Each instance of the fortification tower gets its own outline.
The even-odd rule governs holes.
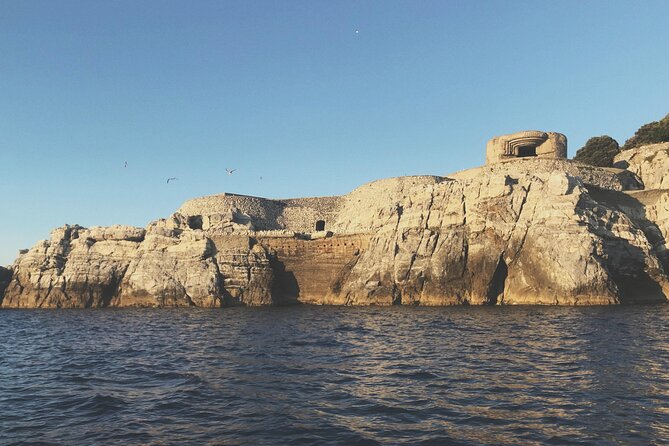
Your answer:
[[[494,137],[488,141],[486,148],[486,164],[515,160],[522,158],[532,158],[567,159],[567,140],[566,136],[560,133],[553,132],[533,131],[522,131],[516,133]]]

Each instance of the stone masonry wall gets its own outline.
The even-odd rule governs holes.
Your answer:
[[[186,202],[176,211],[186,217],[200,215],[205,216],[228,215],[235,213],[243,213],[250,217],[256,230],[286,230],[307,233],[314,232],[316,220],[325,220],[326,224],[336,219],[341,197],[320,197],[270,200],[258,197],[230,194],[222,194],[197,198]]]
[[[325,220],[325,229],[328,230],[337,217],[342,197],[315,197],[313,198],[287,199],[278,201],[285,204],[282,215],[278,218],[286,229],[298,232],[310,233],[315,231],[315,224],[317,220]]]
[[[343,235],[315,240],[306,240],[286,238],[258,238],[257,242],[268,249],[280,264],[276,271],[278,288],[288,295],[280,296],[284,301],[294,299],[302,303],[323,303],[324,297],[330,295],[338,285],[338,280],[345,276],[360,254],[367,247],[369,240],[368,236],[362,235]]]

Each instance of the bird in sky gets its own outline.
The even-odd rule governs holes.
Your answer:
[[[228,175],[232,175],[237,169],[229,169],[227,168],[225,169],[228,174]]]
[[[128,162],[126,161],[124,161],[124,168],[127,168],[128,164]]]
[[[261,176],[258,178],[261,180],[263,180],[263,177]]]
[[[357,29],[355,29],[355,34],[359,34],[359,30]]]
[[[176,177],[172,177],[167,179],[167,180],[168,185],[170,181],[178,180],[178,178]]]

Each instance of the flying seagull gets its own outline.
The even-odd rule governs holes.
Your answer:
[[[167,183],[169,183],[171,181],[178,180],[178,178],[176,177],[172,177],[167,179]]]
[[[232,175],[237,169],[229,169],[227,168],[225,169],[228,174],[228,175]]]
[[[128,162],[126,161],[124,161],[124,168],[127,168],[128,164]]]

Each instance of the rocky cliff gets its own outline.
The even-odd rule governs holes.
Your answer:
[[[8,269],[1,266],[0,267],[0,303],[1,303],[4,292],[9,283],[11,279],[12,273],[12,271]]]
[[[669,143],[659,143],[639,147],[623,151],[614,158],[614,166],[625,169],[639,176],[643,182],[645,189],[669,189]]]
[[[171,216],[140,228],[121,226],[90,228],[67,226],[54,230],[49,238],[19,256],[10,270],[0,269],[0,291],[7,282],[1,303],[3,307],[189,306],[268,305],[301,303],[360,305],[544,304],[583,305],[668,301],[669,293],[667,239],[669,232],[669,195],[662,180],[648,180],[652,167],[620,169],[592,168],[564,160],[521,159],[444,176],[423,176],[386,179],[364,185],[345,196],[303,200],[274,200],[228,195],[192,200]],[[649,148],[643,163],[665,159],[660,144],[651,160]],[[630,167],[637,157],[626,159]]]
[[[382,190],[371,193],[354,191],[349,202],[364,201],[360,211],[344,213],[357,216],[357,230],[369,221],[370,243],[352,268],[341,291],[332,296],[332,302],[360,304],[364,303],[441,305],[446,304],[601,304],[648,301],[664,301],[668,292],[665,268],[660,259],[661,246],[653,247],[639,224],[621,210],[595,200],[590,191],[606,190],[615,195],[628,196],[623,192],[599,187],[613,177],[608,170],[598,169],[597,184],[583,182],[582,178],[569,173],[571,163],[564,161],[523,160],[488,167],[427,183],[407,185],[384,196]],[[361,192],[370,200],[355,200],[355,196]],[[351,224],[344,220],[345,229]]]

